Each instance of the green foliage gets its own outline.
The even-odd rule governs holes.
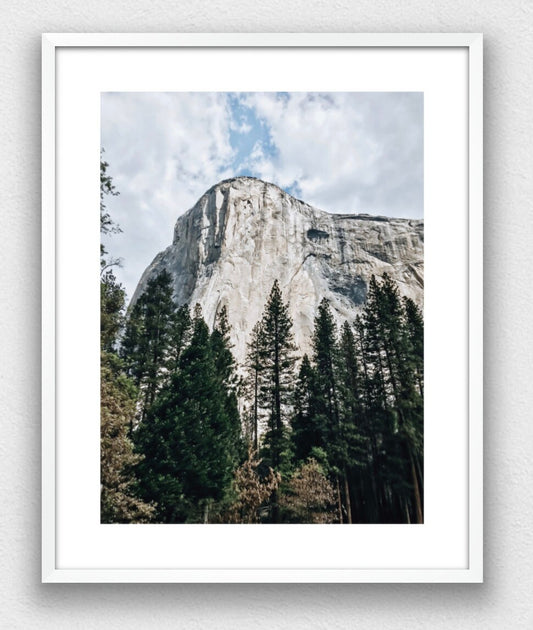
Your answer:
[[[325,449],[327,426],[316,404],[316,383],[318,379],[317,373],[311,364],[308,356],[304,354],[295,385],[294,402],[294,414],[291,419],[291,439],[295,462],[303,462],[308,458],[313,450],[320,448],[327,459],[327,454]]]
[[[314,445],[323,447],[328,454],[328,458],[331,464],[341,466],[338,455],[338,444],[340,435],[339,390],[337,369],[338,357],[337,332],[335,324],[328,301],[323,299],[318,308],[313,337],[313,357],[314,379],[312,391],[312,402],[316,416],[313,422],[322,426],[322,442]]]
[[[366,405],[366,430],[371,446],[369,454],[369,478],[372,474],[375,489],[373,498],[368,503],[371,513],[381,522],[423,522],[423,324],[420,312],[412,302],[400,299],[397,287],[386,274],[380,284],[373,278],[370,284],[366,305],[358,325],[358,331],[365,371]]]
[[[423,385],[424,379],[424,329],[423,316],[419,307],[409,298],[404,298],[405,320],[405,332],[409,346],[408,359],[409,368],[412,370],[419,396],[419,403],[422,404],[424,391]]]
[[[171,350],[171,342],[176,341],[178,324],[172,294],[172,278],[168,272],[164,271],[148,280],[146,289],[133,306],[127,320],[121,346],[121,357],[123,358],[127,374],[131,377],[141,393],[140,408],[140,419],[144,418],[153,402],[158,391],[163,385],[172,365],[172,359],[176,360],[177,349]],[[185,323],[180,322],[184,328],[181,335],[185,336]]]
[[[293,342],[292,321],[288,312],[288,306],[284,303],[279,285],[276,279],[266,304],[261,319],[254,327],[250,341],[245,365],[247,373],[242,390],[246,398],[244,418],[246,425],[246,433],[249,443],[255,448],[259,447],[260,454],[266,465],[271,467],[285,477],[290,473],[292,455],[288,432],[288,420],[292,411],[295,356],[294,352],[296,348]],[[272,492],[271,503],[271,518],[273,522],[279,522],[280,515],[277,489]],[[261,425],[265,428],[262,435],[260,445],[258,438]]]
[[[166,363],[166,367],[170,373],[175,373],[179,368],[179,361],[184,350],[190,341],[192,325],[192,320],[188,306],[185,304],[176,309],[171,318],[170,327],[170,334],[168,356]]]
[[[151,499],[157,502],[156,521],[165,523],[188,522],[201,522],[206,520],[208,507],[223,500],[230,487],[234,470],[238,464],[241,451],[240,438],[240,424],[235,396],[228,384],[231,379],[233,359],[228,356],[227,331],[217,327],[212,335],[197,308],[192,325],[191,341],[181,354],[178,368],[159,391],[145,418],[134,433],[136,448],[145,458],[139,465],[139,495],[146,500]],[[217,364],[225,369],[217,371]]]
[[[224,410],[226,418],[221,436],[228,440],[227,451],[233,453],[233,461],[242,460],[246,457],[245,446],[241,436],[242,431],[237,392],[238,388],[238,380],[236,374],[236,363],[231,351],[230,330],[227,314],[227,310],[224,305],[217,315],[213,330],[210,336],[210,346],[215,370],[214,374],[219,392],[224,405]]]
[[[420,311],[411,300],[400,298],[397,288],[387,275],[380,284],[372,277],[366,303],[354,326],[344,323],[339,337],[328,303],[322,300],[315,320],[312,361],[304,356],[295,388],[295,410],[291,420],[291,439],[296,464],[300,465],[309,457],[316,454],[337,493],[338,518],[342,522],[423,522],[423,319]]]
[[[244,413],[245,435],[249,445],[254,451],[258,451],[259,435],[259,427],[261,415],[260,400],[260,391],[262,372],[264,367],[262,361],[262,322],[257,322],[253,328],[247,347],[247,353],[245,361],[245,365],[246,375],[241,385],[241,393],[244,400]]]
[[[109,164],[103,160],[102,155],[104,150],[102,148],[100,159],[100,231],[101,235],[116,234],[122,231],[119,225],[114,222],[104,203],[104,199],[106,195],[117,196],[119,193],[114,186],[112,178],[107,171]],[[122,264],[120,259],[106,259],[107,252],[102,242],[100,245],[100,260],[101,274],[111,267]]]
[[[101,350],[113,353],[118,335],[123,324],[123,314],[125,303],[125,293],[123,287],[117,282],[116,278],[111,270],[107,270],[101,278],[100,285],[100,302]]]
[[[295,347],[293,342],[292,321],[288,312],[288,305],[284,303],[277,279],[274,283],[264,311],[260,326],[259,347],[259,358],[261,366],[259,372],[259,405],[267,419],[267,429],[264,435],[262,455],[267,463],[279,471],[287,461],[288,447],[286,428],[292,402],[292,389],[294,377]]]
[[[103,150],[102,148],[100,163],[100,230],[101,234],[120,233],[121,229],[112,219],[108,211],[104,202],[105,196],[108,195],[117,196],[119,193],[114,186],[112,178],[108,173],[109,164],[102,158]]]

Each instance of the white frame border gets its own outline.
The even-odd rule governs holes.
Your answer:
[[[272,34],[244,33],[160,34],[65,33],[42,35],[42,582],[118,582],[261,583],[442,582],[483,582],[483,208],[483,96],[482,87],[483,65],[483,39],[481,34],[421,33],[371,34],[324,34],[294,33]],[[469,505],[469,560],[467,569],[451,570],[436,570],[286,569],[166,569],[132,570],[98,569],[56,569],[56,505],[55,346],[56,342],[55,275],[55,200],[56,189],[55,142],[56,92],[55,77],[56,49],[61,47],[461,47],[469,50],[469,232],[468,236],[469,328],[469,465],[468,485]]]

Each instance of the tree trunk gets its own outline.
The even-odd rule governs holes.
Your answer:
[[[254,449],[257,453],[258,447],[258,398],[259,394],[258,387],[258,383],[259,373],[257,369],[255,369],[254,394],[254,424],[252,429],[253,433],[253,439]]]
[[[276,489],[272,494],[272,519],[273,523],[279,523],[280,521],[280,514],[278,502],[278,493]]]
[[[345,493],[346,501],[347,516],[348,524],[352,524],[351,504],[350,495],[350,490],[346,471],[344,471],[344,489]]]
[[[275,326],[275,339],[274,376],[274,388],[275,416],[273,442],[274,449],[273,458],[274,468],[278,469],[280,462],[281,436],[282,432],[281,409],[280,375],[280,359],[279,355],[280,347],[279,342],[278,323],[276,319]]]
[[[404,504],[405,509],[406,513],[406,523],[409,524],[411,523],[409,511],[409,507],[407,501],[405,501]]]
[[[337,474],[336,478],[336,482],[337,496],[338,501],[339,523],[343,524],[342,504],[341,497],[339,480],[339,476]]]
[[[418,479],[413,458],[411,452],[410,453],[411,469],[413,481],[415,499],[416,519],[417,524],[423,524],[424,521],[423,516],[421,501],[421,497],[419,488]]]

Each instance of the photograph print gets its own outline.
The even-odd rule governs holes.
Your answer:
[[[422,92],[240,93],[214,92],[106,92],[101,95],[100,207],[100,291],[101,346],[100,523],[163,524],[420,524],[424,522],[424,98]]]

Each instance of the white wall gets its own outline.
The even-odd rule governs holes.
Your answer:
[[[0,626],[8,628],[272,628],[433,628],[533,628],[532,586],[533,530],[531,456],[533,445],[531,354],[533,339],[531,285],[533,226],[531,219],[533,147],[533,4],[528,0],[441,1],[438,7],[421,0],[337,0],[333,3],[316,0],[232,0],[151,0],[78,0],[0,1],[3,28],[1,41],[0,144],[2,175],[0,182],[3,244],[0,248],[2,299],[0,323],[0,479]],[[206,586],[156,585],[40,585],[40,316],[40,33],[63,31],[276,31],[485,32],[485,130],[486,408],[485,425],[486,579],[483,585]]]

